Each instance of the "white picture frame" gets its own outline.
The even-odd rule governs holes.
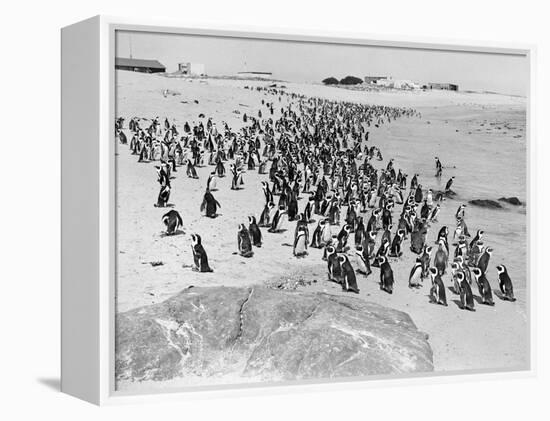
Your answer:
[[[536,203],[533,180],[535,147],[533,137],[534,69],[535,47],[531,45],[504,45],[484,42],[463,44],[452,40],[402,39],[360,34],[281,30],[270,28],[258,32],[258,28],[204,25],[198,27],[174,22],[98,16],[61,29],[62,57],[62,322],[61,390],[66,393],[98,405],[170,400],[265,393],[294,393],[298,391],[324,391],[336,388],[361,388],[396,384],[404,385],[532,376],[536,373],[534,326],[536,279],[532,278],[535,261],[531,248],[534,243],[534,231],[531,224]],[[199,387],[170,392],[133,395],[115,391],[114,385],[115,253],[115,174],[113,122],[114,118],[115,84],[114,80],[115,32],[119,30],[179,34],[205,35],[350,44],[525,55],[530,62],[529,95],[527,102],[527,249],[528,322],[530,333],[530,366],[528,370],[513,372],[478,371],[449,375],[440,373],[402,378],[354,378],[344,382],[318,382],[314,381],[253,385]]]

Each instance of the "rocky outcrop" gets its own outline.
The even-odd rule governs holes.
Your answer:
[[[116,315],[116,369],[117,381],[165,380],[189,376],[211,377],[232,373],[244,377],[252,377],[268,380],[284,380],[426,372],[433,370],[432,353],[425,334],[419,331],[407,314],[356,298],[319,293],[276,290],[260,286],[246,288],[228,287],[190,288],[161,303],[139,308]]]
[[[436,197],[441,196],[447,198],[454,198],[458,195],[457,194],[454,190],[450,189],[448,190],[437,190],[433,191],[433,197],[438,198]]]
[[[469,203],[475,206],[491,209],[501,209],[502,205],[496,201],[488,199],[476,199],[474,200],[470,200]]]
[[[497,200],[516,206],[518,206],[522,205],[522,202],[516,197],[511,197],[505,198],[507,197],[502,197]]]

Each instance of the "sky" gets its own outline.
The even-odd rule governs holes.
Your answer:
[[[460,90],[490,91],[506,94],[526,96],[528,92],[529,61],[526,56],[517,55],[463,52],[387,47],[256,39],[117,31],[116,57],[130,57],[144,59],[156,59],[166,66],[168,72],[176,71],[178,62],[197,62],[205,64],[207,74],[214,76],[233,75],[240,71],[253,71],[272,72],[274,79],[296,82],[319,82],[330,75],[340,79],[348,75],[361,77],[386,75],[398,79],[411,80],[420,83],[437,82],[458,84]]]

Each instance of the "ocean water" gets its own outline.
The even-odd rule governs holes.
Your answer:
[[[485,230],[483,241],[494,249],[488,274],[488,278],[493,288],[498,288],[496,265],[505,264],[512,279],[518,300],[525,303],[525,294],[527,267],[527,215],[526,211],[527,189],[527,175],[525,125],[526,116],[524,107],[514,105],[510,106],[492,107],[469,104],[432,107],[417,107],[422,114],[421,118],[405,118],[371,130],[370,142],[380,146],[384,157],[383,166],[390,157],[395,159],[394,165],[409,175],[408,182],[415,172],[424,189],[443,190],[449,178],[455,176],[452,189],[457,193],[456,197],[443,201],[438,222],[429,234],[435,239],[441,226],[448,225],[452,237],[455,226],[455,213],[460,204],[466,203],[466,221],[470,233],[473,237],[478,229]],[[524,205],[514,206],[500,202],[504,209],[487,209],[468,204],[473,199],[496,199],[511,196],[519,198]],[[435,177],[435,159],[437,155],[443,164],[443,175],[440,180]]]

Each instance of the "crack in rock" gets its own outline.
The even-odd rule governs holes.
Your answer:
[[[239,310],[239,321],[238,330],[234,340],[235,342],[239,340],[241,337],[243,332],[244,318],[244,308],[250,299],[254,290],[253,288],[250,288],[248,294],[247,298],[242,302],[240,307]]]

